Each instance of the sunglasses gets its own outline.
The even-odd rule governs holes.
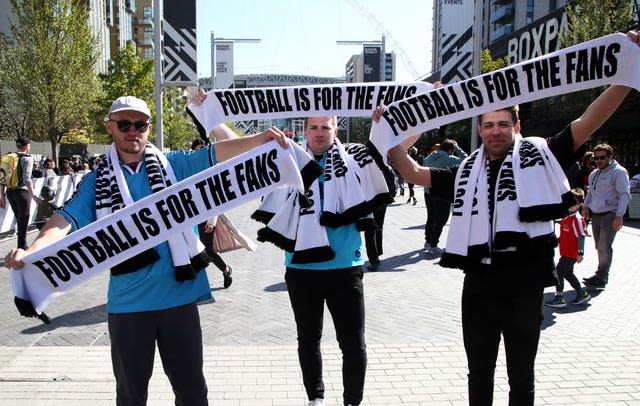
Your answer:
[[[150,124],[149,122],[141,121],[132,122],[127,120],[111,120],[116,122],[119,131],[124,132],[128,132],[133,124],[136,131],[140,133],[145,132]]]
[[[606,156],[594,156],[593,159],[597,161],[601,160],[605,160],[608,159],[608,156],[604,155]]]

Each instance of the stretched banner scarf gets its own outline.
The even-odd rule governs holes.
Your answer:
[[[382,82],[378,83],[368,83],[262,88],[220,89],[209,91],[206,100],[200,105],[189,104],[189,109],[208,135],[216,125],[226,122],[259,119],[270,119],[333,115],[345,117],[369,116],[378,105],[391,103],[426,91],[434,87],[426,82],[405,83]]]
[[[37,313],[41,313],[50,301],[88,278],[106,270],[117,264],[166,240],[170,233],[180,232],[210,218],[270,192],[281,186],[288,186],[302,190],[303,185],[299,170],[291,155],[291,148],[283,149],[275,141],[208,169],[122,209],[70,234],[62,240],[34,252],[24,257],[25,267],[19,271],[11,270],[14,296],[31,301]]]
[[[610,84],[622,85],[640,89],[640,48],[624,34],[612,34],[548,54],[534,59],[420,94],[388,105],[379,123],[372,126],[370,139],[384,158],[388,150],[412,136],[445,124],[517,104]]]
[[[385,159],[388,150],[413,135],[456,121],[517,104],[606,85],[617,84],[640,89],[640,48],[629,40],[626,35],[618,33],[592,40],[492,72],[436,89],[432,85],[423,83],[427,88],[413,84],[395,84],[389,82],[332,86],[263,88],[212,91],[202,105],[189,107],[208,134],[218,123],[256,118],[278,118],[334,115],[339,116],[370,116],[377,105],[386,104],[387,108],[378,124],[372,126],[370,140]],[[356,97],[364,92],[368,97]]]

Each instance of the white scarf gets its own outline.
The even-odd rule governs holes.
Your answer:
[[[194,226],[212,217],[285,186],[303,190],[303,183],[290,148],[283,149],[274,141],[198,173],[169,187],[147,196],[71,233],[63,239],[30,253],[23,258],[24,266],[21,270],[11,270],[12,286],[20,312],[25,316],[35,316],[41,313],[51,300],[96,275],[167,240],[168,236],[192,230]],[[167,208],[168,202],[174,202],[179,213],[175,215],[168,210],[162,212],[161,207]],[[259,173],[256,168],[268,168]],[[95,196],[99,201],[106,196]]]
[[[379,204],[389,204],[391,200],[386,183],[376,160],[369,152],[366,146],[358,144],[347,144],[343,146],[337,138],[326,154],[321,197],[320,183],[315,175],[305,198],[296,191],[275,191],[266,197],[252,218],[268,225],[258,232],[258,240],[263,242],[268,241],[289,252],[293,252],[292,263],[308,263],[329,261],[335,257],[335,252],[330,247],[325,227],[336,227],[356,223],[359,230],[369,229],[376,226],[371,217],[372,210]],[[309,163],[311,153],[308,148],[305,141],[300,149],[303,154],[297,154]],[[305,162],[298,162],[299,167],[304,167]]]
[[[513,255],[517,255],[522,243],[539,237],[547,238],[554,233],[553,219],[562,217],[573,203],[567,179],[544,139],[535,137],[523,138],[517,133],[514,142],[501,166],[496,181],[494,195],[489,197],[488,182],[488,158],[483,146],[463,161],[456,175],[454,206],[451,225],[447,240],[446,250],[440,262],[440,266],[460,268],[477,265],[491,265]],[[494,209],[491,224],[488,199],[493,199]]]
[[[108,215],[134,203],[120,165],[116,147],[112,144],[102,165],[98,168],[96,182],[96,210],[97,220]],[[180,281],[184,280],[195,279],[197,273],[206,266],[208,262],[204,254],[205,248],[193,229],[186,229],[178,233],[171,233],[167,240],[169,245],[176,274],[176,280]],[[176,183],[177,180],[170,164],[165,155],[150,143],[146,144],[144,152],[144,164],[146,168],[152,193],[156,193]],[[148,250],[132,258],[135,262],[131,264],[131,259],[127,260],[124,267],[120,264],[112,268],[112,274],[118,274],[132,272],[147,264],[139,262],[152,256],[154,250]]]

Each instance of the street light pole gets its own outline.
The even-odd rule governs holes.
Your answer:
[[[162,24],[162,0],[153,0],[154,18],[154,23],[155,29],[154,36],[155,84],[155,93],[156,115],[155,129],[156,133],[156,146],[161,152],[164,146],[163,139],[163,116],[162,112],[163,106],[163,77],[162,54],[163,53],[162,44],[163,29]]]

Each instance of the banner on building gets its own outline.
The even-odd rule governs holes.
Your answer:
[[[184,86],[197,84],[196,23],[196,0],[164,0],[163,14],[164,18],[164,29],[163,46],[164,56],[163,61],[165,86]]]
[[[219,89],[229,89],[234,83],[234,63],[233,59],[234,45],[234,41],[215,40],[216,58],[216,71],[214,88]]]
[[[376,82],[383,81],[380,68],[382,55],[381,54],[381,47],[376,45],[377,46],[369,46],[365,45],[363,48],[363,57],[364,61],[363,66],[363,82]]]

